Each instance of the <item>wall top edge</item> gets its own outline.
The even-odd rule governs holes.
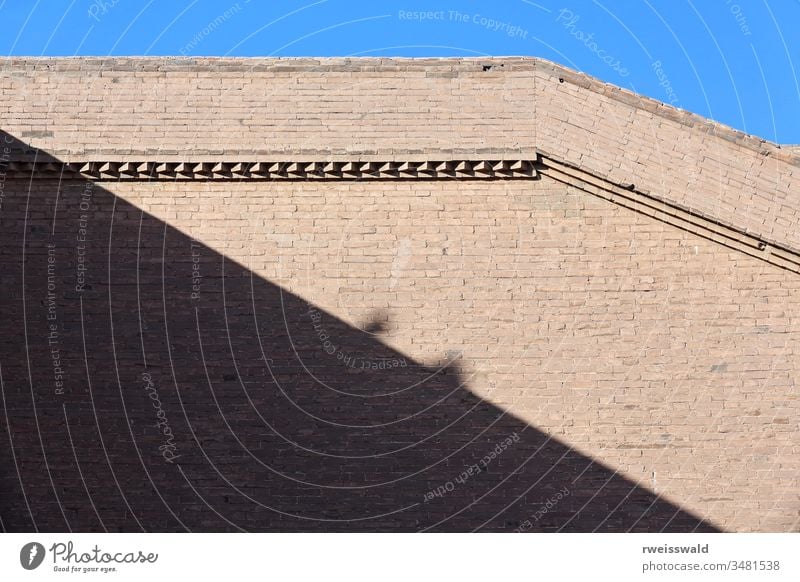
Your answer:
[[[493,71],[509,68],[532,68],[540,59],[534,57],[512,56],[490,57],[422,57],[418,58],[396,57],[181,57],[174,56],[164,57],[143,56],[127,57],[29,57],[0,57],[0,75],[7,70],[31,70],[65,72],[71,71],[146,72],[206,72],[244,71],[253,72],[296,72],[347,71],[351,72],[440,69],[451,70],[483,70],[486,65],[492,66]]]
[[[235,73],[239,72],[284,74],[321,73],[394,73],[406,71],[425,72],[432,76],[454,76],[458,73],[496,75],[525,72],[550,81],[570,84],[600,94],[634,108],[681,124],[791,164],[800,168],[800,149],[795,145],[782,145],[640,94],[540,57],[528,56],[448,57],[186,57],[167,56],[85,57],[25,57],[0,57],[0,81],[6,76],[52,73],[116,75],[120,74],[165,75],[171,73]]]

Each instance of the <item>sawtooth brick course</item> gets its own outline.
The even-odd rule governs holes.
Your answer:
[[[797,182],[800,160],[793,149],[778,146],[542,60],[529,58],[433,59],[349,59],[101,58],[59,59],[8,58],[1,69],[5,131],[17,136],[30,136],[29,145],[72,160],[107,156],[130,160],[147,154],[164,160],[185,158],[188,143],[194,156],[211,155],[293,154],[298,157],[326,158],[343,155],[369,160],[406,153],[450,159],[466,153],[511,157],[540,150],[621,183],[628,184],[785,246],[800,250],[800,202]]]

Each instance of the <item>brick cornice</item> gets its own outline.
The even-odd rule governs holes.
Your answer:
[[[532,179],[537,177],[535,159],[403,160],[366,161],[359,159],[350,160],[282,161],[136,161],[102,160],[71,162],[54,161],[46,158],[26,161],[12,161],[0,165],[8,176],[41,179],[82,179],[96,181],[211,180],[403,180],[468,179]]]

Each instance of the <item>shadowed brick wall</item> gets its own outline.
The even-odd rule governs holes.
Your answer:
[[[363,330],[377,317],[384,331],[375,336],[399,352],[429,366],[457,357],[468,390],[726,529],[784,531],[796,526],[798,506],[797,380],[800,369],[800,304],[793,300],[800,291],[800,277],[545,179],[534,182],[330,185],[151,186],[115,185],[109,190],[273,282]]]

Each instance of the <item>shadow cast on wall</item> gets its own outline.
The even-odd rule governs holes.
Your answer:
[[[425,367],[376,340],[381,321],[362,331],[260,277],[104,189],[101,183],[75,179],[51,180],[4,177],[0,218],[3,293],[0,362],[2,378],[0,525],[7,531],[630,531],[716,531],[715,527],[469,392],[456,363]]]

